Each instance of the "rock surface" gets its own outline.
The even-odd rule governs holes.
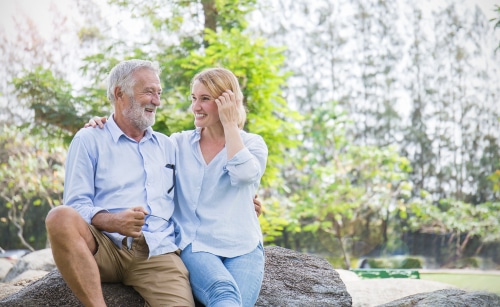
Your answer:
[[[444,283],[429,280],[402,278],[368,279],[362,279],[352,271],[338,269],[337,271],[345,284],[349,293],[352,297],[353,307],[371,307],[380,305],[394,301],[403,297],[420,293],[431,292],[444,289],[455,288],[454,286]]]
[[[57,269],[55,269],[40,279],[28,285],[18,292],[12,295],[7,297],[0,301],[0,306],[19,307],[58,306],[83,306],[68,287]],[[107,306],[135,307],[144,305],[144,301],[140,295],[133,289],[122,284],[115,284],[107,283],[103,285],[103,292]]]
[[[51,249],[43,249],[28,254],[19,259],[7,274],[3,280],[3,282],[8,282],[12,280],[21,274],[26,271],[32,270],[39,271],[50,271],[55,268],[55,265],[52,254]]]
[[[284,248],[274,246],[265,248],[266,256],[266,263],[264,279],[259,297],[256,306],[268,307],[269,306],[308,306],[312,307],[317,306],[352,306],[352,299],[347,290],[339,275],[325,259],[305,254],[300,253]]]
[[[4,279],[4,278],[11,269],[13,266],[13,265],[10,261],[6,259],[0,258],[0,280]]]
[[[476,291],[472,292],[468,292],[464,290],[456,289],[445,289],[427,293],[422,293],[402,298],[392,302],[378,306],[381,307],[426,307],[432,306],[449,307],[493,307],[500,306],[500,296],[487,292],[482,292]]]
[[[256,306],[351,306],[353,301],[339,275],[326,260],[318,257],[299,253],[291,250],[279,247],[266,247],[266,265],[263,286]],[[57,269],[55,269],[42,278],[28,285],[18,292],[0,300],[0,306],[18,307],[39,306],[82,306],[65,283]],[[132,288],[119,284],[103,284],[103,291],[108,307],[117,306],[124,307],[143,306],[144,301]]]
[[[324,259],[278,247],[266,247],[266,271],[263,285],[257,306],[350,306],[352,296],[352,307],[368,307],[379,306],[388,307],[459,306],[500,306],[500,297],[494,294],[485,292],[468,292],[454,288],[450,285],[421,279],[360,279],[354,272],[343,270],[334,270]],[[81,306],[61,277],[57,270],[50,271],[54,266],[50,249],[33,252],[31,257],[25,258],[14,268],[10,262],[5,267],[16,270],[11,281],[0,283],[0,307],[23,306]],[[134,290],[121,284],[103,284],[103,290],[108,306],[143,306],[143,300]]]

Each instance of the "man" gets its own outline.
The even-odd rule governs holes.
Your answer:
[[[104,129],[82,129],[75,136],[70,146],[67,158],[64,197],[64,205],[51,210],[46,219],[46,225],[56,265],[70,288],[85,306],[105,306],[100,282],[122,282],[133,287],[145,300],[147,306],[194,306],[188,273],[177,252],[174,234],[174,225],[171,219],[174,207],[173,200],[175,181],[175,147],[167,136],[153,131],[151,127],[154,123],[156,110],[160,103],[161,86],[158,66],[148,61],[131,60],[122,62],[111,70],[108,81],[108,97],[113,105],[114,112]]]

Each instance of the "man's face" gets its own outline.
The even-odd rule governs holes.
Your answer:
[[[134,72],[134,75],[136,82],[133,88],[133,95],[128,95],[123,92],[123,98],[120,105],[121,113],[126,121],[135,129],[143,131],[155,123],[155,119],[156,109],[160,104],[161,87],[159,78],[154,72],[147,69],[144,69]]]

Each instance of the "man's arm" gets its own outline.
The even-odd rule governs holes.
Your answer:
[[[91,224],[101,231],[112,232],[116,232],[128,237],[139,237],[142,231],[142,227],[145,222],[144,218],[147,213],[143,207],[136,207],[128,209],[115,213],[110,213],[106,211],[102,211],[96,214],[91,220]]]
[[[143,207],[136,207],[129,209],[125,209],[119,212],[111,213],[105,208],[98,206],[94,203],[95,193],[95,178],[97,149],[85,134],[80,132],[76,135],[71,144],[67,155],[64,192],[64,204],[74,208],[82,217],[86,222],[93,225],[100,230],[103,231],[119,233],[125,236],[138,237],[141,233],[141,229],[144,222],[144,217],[147,213]]]

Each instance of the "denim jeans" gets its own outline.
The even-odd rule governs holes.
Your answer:
[[[218,306],[219,307],[240,306],[247,307],[254,306],[259,294],[262,283],[264,271],[264,251],[260,242],[255,250],[247,254],[231,258],[220,257],[210,253],[204,252],[192,252],[191,243],[182,251],[181,257],[189,272],[191,286],[195,298],[201,303],[208,307]]]

